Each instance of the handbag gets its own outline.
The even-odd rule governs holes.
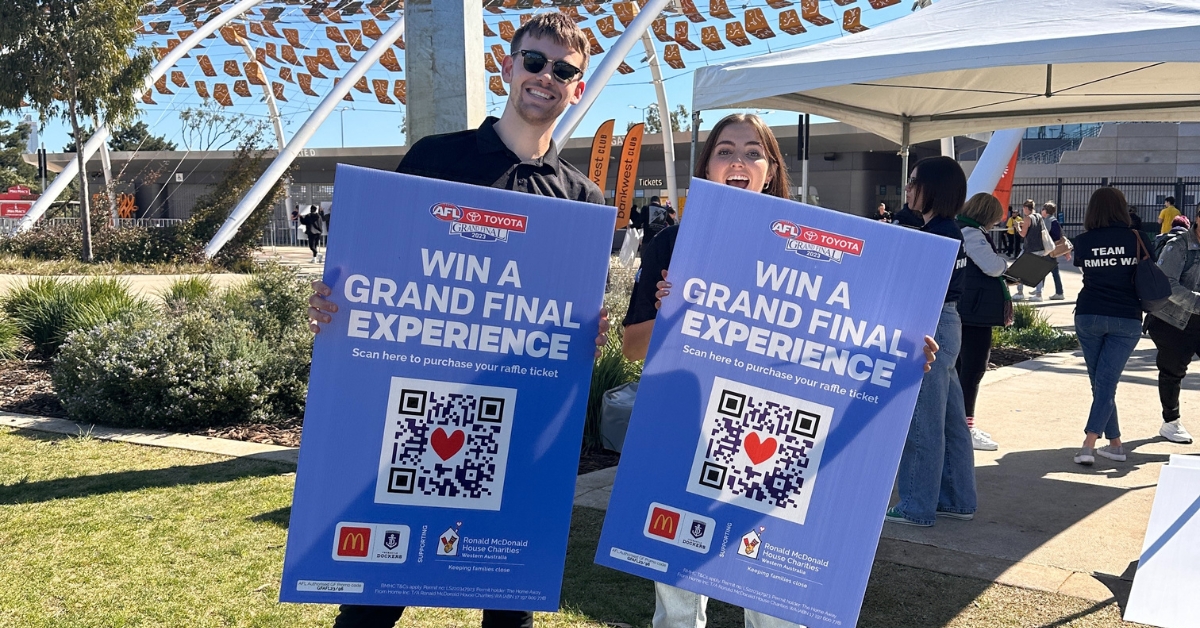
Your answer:
[[[1159,310],[1168,303],[1171,292],[1171,286],[1169,280],[1151,257],[1140,236],[1136,231],[1131,229],[1137,244],[1138,256],[1139,260],[1134,274],[1134,287],[1141,304],[1142,310],[1148,313],[1152,313]]]
[[[1047,255],[1054,256],[1053,253],[1056,247],[1055,243],[1051,238],[1049,232],[1049,227],[1043,220],[1040,226],[1040,234],[1042,245],[1042,251]]]
[[[1049,256],[1057,258],[1072,252],[1073,250],[1073,245],[1069,239],[1063,236],[1056,242]]]

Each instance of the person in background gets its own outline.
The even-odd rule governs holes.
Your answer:
[[[925,527],[934,525],[937,516],[969,521],[977,510],[972,436],[967,425],[962,386],[955,368],[962,346],[962,327],[957,305],[963,294],[963,275],[968,262],[962,245],[964,236],[954,219],[963,209],[967,186],[966,178],[959,164],[950,157],[941,156],[922,159],[913,169],[906,190],[906,204],[924,220],[922,231],[954,240],[958,246],[958,256],[945,294],[934,340],[940,348],[940,357],[923,377],[899,467],[897,485],[900,501],[885,514],[886,522]]]
[[[1164,208],[1159,212],[1160,234],[1165,234],[1170,230],[1172,221],[1182,213],[1175,206],[1176,199],[1172,196],[1169,196],[1164,199]]]
[[[1041,231],[1046,228],[1044,220],[1040,212],[1036,211],[1034,202],[1031,198],[1023,204],[1022,211],[1024,218],[1019,227],[1019,232],[1024,242],[1024,252],[1032,255],[1045,256],[1051,251],[1046,250],[1041,237]],[[1045,279],[1034,288],[1033,294],[1027,299],[1032,302],[1040,302]],[[1017,293],[1011,298],[1015,301],[1020,301],[1025,299],[1023,284],[1017,283]]]
[[[999,447],[988,433],[975,426],[975,406],[980,384],[989,363],[993,327],[1005,325],[1005,305],[1010,299],[1006,283],[1001,277],[1009,264],[991,246],[989,229],[1003,219],[1004,210],[999,201],[989,193],[978,193],[969,199],[956,219],[962,234],[967,261],[963,274],[963,293],[958,302],[958,310],[962,323],[962,347],[955,366],[962,385],[966,420],[975,450],[994,451]]]
[[[1159,431],[1160,436],[1174,443],[1190,444],[1193,438],[1180,421],[1180,393],[1181,385],[1193,356],[1200,355],[1200,264],[1196,263],[1200,257],[1200,221],[1190,227],[1173,226],[1170,233],[1159,238],[1168,238],[1159,255],[1158,264],[1170,283],[1172,292],[1167,305],[1147,317],[1146,327],[1157,348],[1158,387],[1164,422]],[[1176,216],[1172,222],[1176,225],[1188,222],[1186,216]]]
[[[650,242],[659,232],[675,223],[671,216],[672,212],[666,207],[661,204],[661,199],[657,196],[652,196],[648,205],[643,209],[647,226],[644,236],[643,242]]]
[[[322,232],[322,218],[317,205],[311,205],[309,213],[301,217],[300,221],[304,225],[309,247],[312,253],[312,258],[311,263],[316,263],[318,260],[318,248],[320,243]]]
[[[1078,297],[1075,312],[1075,328],[1086,362],[1093,398],[1085,429],[1085,439],[1073,462],[1083,465],[1094,465],[1096,455],[1115,461],[1126,461],[1126,453],[1121,442],[1115,394],[1121,374],[1141,335],[1142,308],[1133,282],[1139,256],[1139,236],[1130,229],[1128,206],[1123,194],[1114,187],[1101,187],[1092,194],[1084,218],[1084,233],[1077,237],[1074,264],[1082,269],[1083,285]],[[1103,435],[1109,439],[1109,445],[1097,449],[1096,442]]]
[[[1154,249],[1156,253],[1156,258],[1158,257],[1157,253],[1162,251],[1167,243],[1184,234],[1190,230],[1191,226],[1189,219],[1185,216],[1181,215],[1176,217],[1172,220],[1171,227],[1169,231],[1155,237],[1154,244]]]
[[[1010,258],[1015,259],[1019,256],[1022,248],[1022,239],[1018,230],[1022,221],[1020,213],[1014,212],[1012,206],[1009,206],[1008,217],[1006,224],[1008,237],[1007,253]]]
[[[1052,201],[1048,201],[1043,204],[1041,211],[1041,215],[1044,225],[1049,231],[1051,241],[1057,245],[1063,238],[1062,228],[1056,216],[1057,212],[1056,204]],[[1063,300],[1064,296],[1062,282],[1060,274],[1060,269],[1057,262],[1053,267],[1050,273],[1055,286],[1055,293],[1049,297],[1052,300]],[[1068,253],[1063,256],[1069,261],[1071,255]]]
[[[878,206],[876,216],[873,218],[878,221],[891,223],[893,220],[892,212],[888,211],[886,203],[881,202]]]

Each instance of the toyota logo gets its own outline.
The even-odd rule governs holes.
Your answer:
[[[467,217],[468,221],[473,222],[478,222],[481,217],[479,213],[473,211],[467,213]]]
[[[816,232],[812,231],[805,231],[803,234],[803,238],[808,241],[813,242],[811,241],[816,241],[818,237]]]

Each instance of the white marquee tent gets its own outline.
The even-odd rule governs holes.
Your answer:
[[[694,76],[693,108],[698,111],[725,108],[763,108],[801,111],[844,121],[902,144],[1005,128],[1098,121],[1200,121],[1200,0],[943,0],[913,14],[861,33],[798,49],[700,68]]]

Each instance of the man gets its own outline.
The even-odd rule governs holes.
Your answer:
[[[538,14],[514,33],[511,43],[511,53],[502,64],[502,79],[510,84],[509,97],[500,119],[488,117],[478,129],[427,137],[412,145],[396,172],[604,205],[603,192],[584,175],[561,158],[552,139],[553,126],[568,105],[578,103],[584,91],[583,72],[587,67],[589,43],[582,31],[561,12]],[[405,608],[342,605],[334,628],[390,628],[399,620]],[[531,611],[483,611],[482,628],[532,628],[534,619]],[[319,331],[319,324],[332,321],[327,312],[337,312],[336,305],[316,295],[310,298],[310,330]],[[598,345],[604,345],[608,328],[607,313],[602,310]],[[322,283],[313,283],[317,294],[328,297],[332,291]]]
[[[1044,227],[1048,229],[1051,241],[1057,245],[1063,237],[1061,226],[1056,217],[1057,211],[1057,205],[1052,201],[1048,201],[1043,204],[1041,212]],[[1062,283],[1059,266],[1056,264],[1052,269],[1050,273],[1053,279],[1055,287],[1055,293],[1050,296],[1050,300],[1063,300],[1064,296]],[[1064,255],[1069,262],[1071,254],[1068,253]]]
[[[322,229],[323,217],[319,214],[317,205],[312,205],[308,214],[304,215],[299,221],[304,225],[309,247],[313,255],[311,262],[315,264],[318,260],[318,248],[323,230]]]
[[[1181,385],[1193,356],[1200,352],[1200,266],[1196,263],[1200,253],[1200,220],[1166,243],[1157,262],[1170,283],[1172,291],[1169,301],[1164,307],[1147,317],[1146,328],[1158,349],[1156,364],[1159,371],[1158,384],[1163,420],[1159,434],[1171,442],[1190,444],[1193,438],[1180,422],[1180,393]]]
[[[1042,215],[1034,209],[1036,205],[1032,199],[1027,199],[1021,208],[1024,218],[1018,227],[1018,232],[1024,242],[1024,252],[1040,256],[1046,256],[1051,252],[1045,249],[1041,236],[1041,231],[1046,228]],[[1043,300],[1041,296],[1045,279],[1034,288],[1033,294],[1027,299],[1031,302],[1039,302]],[[1017,293],[1011,296],[1013,301],[1025,300],[1023,283],[1017,283]]]
[[[1176,199],[1172,196],[1167,196],[1164,201],[1165,206],[1160,212],[1159,216],[1160,230],[1160,234],[1166,234],[1171,228],[1171,224],[1175,217],[1180,216],[1181,212],[1175,206]]]
[[[877,215],[874,217],[876,221],[891,223],[893,219],[892,213],[888,211],[886,203],[881,202],[878,206],[877,211]]]
[[[669,208],[662,205],[661,200],[658,196],[652,196],[649,205],[643,209],[644,218],[647,224],[643,240],[645,242],[649,242],[656,235],[667,227],[675,223],[671,216],[674,213]]]

